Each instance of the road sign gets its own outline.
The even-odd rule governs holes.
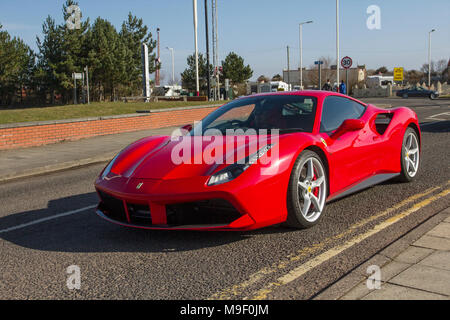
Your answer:
[[[352,59],[349,57],[348,56],[344,57],[341,61],[341,66],[345,69],[347,69],[351,68],[351,67],[353,63]]]
[[[72,76],[74,80],[81,80],[83,78],[83,74],[81,73],[73,73]]]
[[[315,63],[314,61],[315,65],[323,65],[324,62],[322,61],[315,61]]]
[[[400,67],[396,68],[394,68],[394,81],[403,81],[404,79],[404,69]]]

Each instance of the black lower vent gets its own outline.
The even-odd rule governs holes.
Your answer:
[[[99,210],[105,215],[109,218],[118,221],[123,222],[127,222],[126,214],[124,206],[123,201],[112,196],[102,191],[98,190],[99,196],[100,194],[101,201],[99,205]]]
[[[228,224],[240,218],[241,214],[228,201],[221,199],[213,199],[211,200],[199,201],[195,202],[169,205],[166,206],[167,219],[167,223],[174,226],[189,225],[194,225],[217,224],[223,225]]]
[[[128,211],[130,219],[130,221],[132,224],[148,226],[152,225],[152,221],[149,206],[147,205],[127,204]]]

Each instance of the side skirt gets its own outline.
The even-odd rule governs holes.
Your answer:
[[[343,192],[333,196],[326,200],[329,202],[345,197],[349,195],[360,191],[380,183],[394,178],[400,175],[400,173],[396,173],[394,174],[379,174],[371,177],[357,184]]]

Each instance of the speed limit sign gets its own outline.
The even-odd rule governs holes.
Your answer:
[[[341,66],[345,69],[347,69],[351,68],[352,64],[353,63],[351,58],[347,56],[345,57],[341,60]]]

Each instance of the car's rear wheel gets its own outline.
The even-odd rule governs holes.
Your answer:
[[[400,175],[399,180],[403,182],[409,182],[413,180],[417,174],[419,169],[420,161],[420,148],[419,139],[415,130],[408,128],[405,133],[402,146],[401,159],[401,171]]]
[[[291,175],[288,190],[287,202],[288,216],[285,225],[289,227],[300,228],[308,228],[313,226],[319,222],[325,210],[328,184],[326,170],[319,156],[314,152],[307,150],[300,154],[295,163]]]

